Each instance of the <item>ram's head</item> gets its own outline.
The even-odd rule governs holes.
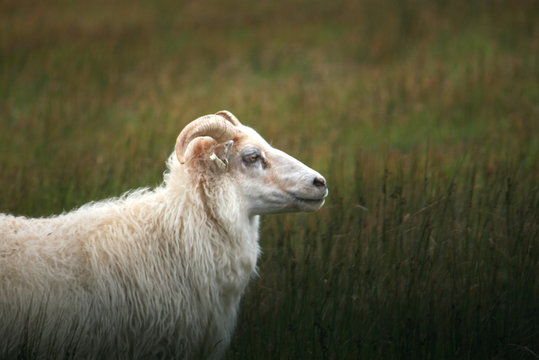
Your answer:
[[[199,171],[210,171],[216,174],[225,173],[234,179],[244,202],[250,215],[300,211],[316,211],[323,205],[328,192],[326,181],[320,174],[289,155],[271,146],[254,130],[241,124],[235,116],[227,111],[221,111],[213,115],[207,115],[199,118],[185,127],[178,137],[176,145],[176,155],[180,163]]]

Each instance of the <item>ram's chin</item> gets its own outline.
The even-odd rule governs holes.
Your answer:
[[[323,206],[325,202],[325,198],[319,199],[306,199],[296,198],[295,200],[295,204],[298,209],[298,211],[305,212],[313,212],[318,210]]]

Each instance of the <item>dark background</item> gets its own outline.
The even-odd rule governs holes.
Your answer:
[[[325,175],[331,191],[325,207],[317,213],[263,217],[260,276],[252,281],[241,307],[241,314],[228,359],[328,358],[409,358],[414,359],[497,358],[536,359],[539,352],[538,214],[539,91],[537,70],[539,46],[539,1],[428,1],[424,0],[302,1],[122,1],[50,1],[0,0],[0,212],[44,217],[137,187],[158,185],[178,133],[188,122],[202,115],[227,108],[272,143]]]

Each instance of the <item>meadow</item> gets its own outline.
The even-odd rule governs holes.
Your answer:
[[[226,108],[272,143],[325,175],[331,192],[324,207],[317,213],[267,216],[262,219],[260,275],[252,281],[242,302],[239,322],[226,359],[539,359],[539,4],[536,0],[462,1],[393,0],[293,1],[137,1],[1,0],[0,5],[0,212],[42,217],[66,211],[86,202],[119,195],[130,189],[158,185],[180,129],[199,116]]]

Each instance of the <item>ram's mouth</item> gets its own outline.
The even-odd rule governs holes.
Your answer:
[[[325,200],[325,197],[311,199],[307,198],[295,197],[295,200],[299,202],[310,203],[317,203]]]

